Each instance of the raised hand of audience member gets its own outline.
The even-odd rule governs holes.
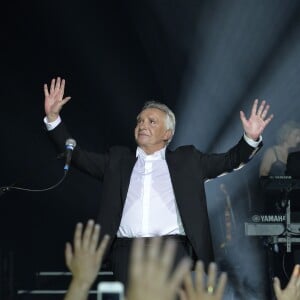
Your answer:
[[[276,297],[279,300],[299,300],[300,298],[300,265],[295,265],[293,272],[287,285],[285,289],[281,289],[279,277],[275,277],[274,280],[273,285]]]
[[[221,300],[223,296],[226,284],[227,278],[226,272],[221,274],[217,281],[217,268],[215,263],[210,263],[208,271],[207,282],[206,281],[203,263],[199,260],[196,265],[195,272],[195,284],[193,282],[191,274],[187,274],[184,279],[184,289],[181,289],[179,293],[180,297],[180,300]]]
[[[174,241],[168,239],[162,246],[162,241],[160,238],[156,238],[150,241],[149,245],[145,245],[144,239],[136,239],[133,244],[131,255],[129,274],[129,283],[127,296],[127,300],[174,300],[176,295],[184,277],[190,270],[191,262],[189,258],[182,259],[173,272],[171,271],[173,264],[176,248]]]
[[[105,235],[102,241],[98,244],[100,232],[100,225],[95,224],[93,220],[89,220],[84,231],[81,223],[77,223],[74,235],[73,248],[70,243],[66,243],[65,256],[66,264],[72,274],[72,279],[67,293],[64,300],[83,300],[87,299],[89,290],[96,278],[101,265],[104,254],[109,240],[109,236]]]

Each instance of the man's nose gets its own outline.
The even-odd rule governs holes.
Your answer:
[[[139,126],[139,130],[142,130],[147,128],[147,126],[146,122],[141,122]]]

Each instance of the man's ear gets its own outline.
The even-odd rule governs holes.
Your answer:
[[[164,135],[164,139],[166,142],[170,140],[172,136],[172,132],[171,129],[170,129],[166,130],[166,131]]]

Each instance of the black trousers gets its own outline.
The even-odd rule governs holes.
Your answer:
[[[133,238],[115,238],[111,248],[109,259],[110,268],[111,268],[114,274],[114,278],[115,280],[123,282],[124,286],[127,288],[129,271],[130,255]],[[182,258],[187,256],[191,258],[195,263],[195,254],[191,245],[189,241],[186,236],[182,235],[167,235],[160,237],[164,240],[169,239],[173,239],[176,243],[177,249],[174,261],[173,270]],[[146,247],[153,238],[146,237],[148,238],[144,238]]]

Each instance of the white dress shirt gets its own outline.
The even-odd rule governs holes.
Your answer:
[[[176,234],[185,234],[183,228],[180,216],[177,208],[169,171],[165,158],[166,147],[148,156],[142,149],[138,147],[136,152],[137,156],[137,160],[132,172],[128,191],[124,207],[121,221],[119,229],[117,233],[117,237],[149,237]]]

